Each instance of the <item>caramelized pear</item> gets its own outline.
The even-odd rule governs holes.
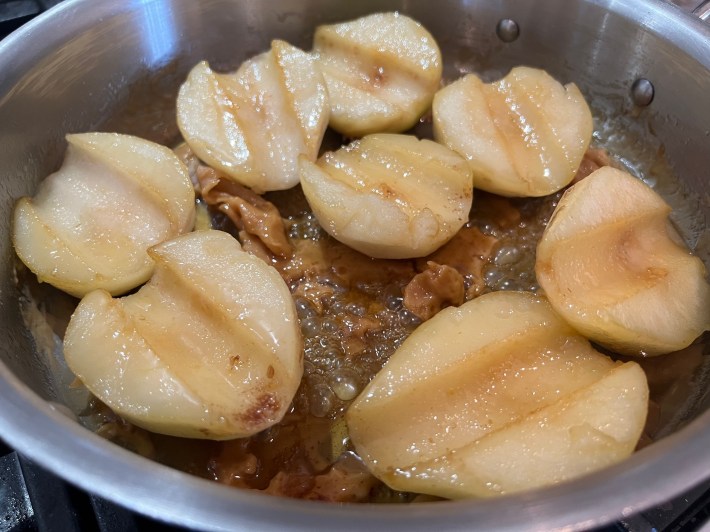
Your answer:
[[[397,13],[378,13],[343,23],[317,27],[314,38],[314,48],[329,91],[331,109],[330,126],[346,136],[357,137],[378,132],[401,132],[411,128],[427,110],[440,83],[442,72],[441,53],[432,35],[418,23],[407,16]]]
[[[250,436],[278,422],[284,415],[300,383],[302,372],[302,342],[294,304],[286,285],[274,268],[243,250],[235,239],[224,232],[210,230],[190,233],[152,248],[150,253],[156,264],[154,276],[137,293],[115,300],[104,290],[93,291],[84,297],[72,317],[64,339],[64,352],[67,363],[88,389],[117,413],[134,424],[155,432],[192,438],[227,439]]]
[[[575,175],[591,139],[593,124],[591,112],[581,93],[573,83],[563,86],[543,70],[517,66],[499,81],[485,85],[474,73],[467,75],[437,92],[433,104],[434,138],[466,157],[473,171],[476,188],[505,196],[543,196],[556,192],[571,182]]]
[[[338,240],[361,252],[376,258],[407,258],[424,256],[432,252],[451,238],[467,220],[472,200],[472,186],[470,173],[465,160],[452,151],[430,140],[420,140],[412,136],[392,134],[380,134],[368,136],[334,152],[327,153],[314,164],[304,159],[300,161],[301,182],[304,193],[318,220],[325,230]]]
[[[644,373],[636,363],[619,364],[594,350],[589,343],[554,313],[545,299],[526,292],[493,292],[470,301],[457,308],[447,308],[414,330],[346,412],[351,441],[372,472],[392,488],[452,498],[505,494],[563,481],[612,464],[631,454],[641,434],[646,416],[648,389]]]
[[[42,182],[34,198],[22,197],[15,207],[12,239],[18,256],[40,280],[78,297],[100,287],[115,295],[132,289],[146,281],[153,271],[153,262],[147,254],[147,248],[191,230],[195,216],[194,191],[186,168],[168,148],[136,137],[109,133],[85,133],[66,136],[69,146],[61,168]]]
[[[568,189],[561,199],[538,245],[536,259],[536,277],[556,311],[585,336],[617,352],[632,355],[659,355],[684,348],[710,326],[710,289],[702,261],[691,254],[667,218],[671,209],[659,195],[644,183],[623,171],[604,166]]]
[[[300,154],[311,160],[316,159],[329,117],[328,95],[323,78],[312,56],[282,41],[274,40],[270,50],[247,61],[234,73],[220,74],[213,72],[205,61],[195,66],[180,89],[177,101],[178,124],[187,143],[197,156],[211,166],[223,172],[233,180],[259,193],[290,188],[298,184],[297,160]]]

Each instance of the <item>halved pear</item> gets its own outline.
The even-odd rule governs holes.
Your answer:
[[[636,363],[618,364],[593,349],[589,343],[556,315],[545,299],[526,292],[493,292],[470,301],[457,308],[447,307],[412,333],[351,406],[346,415],[352,443],[373,473],[394,489],[424,493],[450,498],[497,495],[560,482],[612,464],[631,454],[641,434],[646,416],[648,389],[643,371]]]
[[[346,136],[357,137],[378,132],[401,132],[411,128],[427,110],[440,83],[442,72],[441,53],[432,35],[416,21],[399,13],[377,13],[344,23],[320,26],[316,29],[313,48],[328,88],[331,108],[330,126]]]
[[[42,182],[35,197],[22,197],[15,206],[12,238],[17,255],[39,279],[78,297],[100,287],[114,295],[123,293],[145,282],[153,272],[153,262],[146,252],[152,246],[191,230],[195,215],[194,191],[186,168],[169,148],[135,137],[110,133],[67,134],[68,148],[61,168]]]
[[[684,348],[704,331],[710,329],[710,286],[706,279],[706,270],[701,260],[692,255],[668,219],[671,209],[659,195],[644,183],[625,172],[609,167],[603,167],[568,189],[558,204],[537,248],[536,265],[537,279],[556,311],[585,336],[617,352],[632,355],[659,355]]]
[[[473,171],[476,188],[505,196],[543,196],[556,192],[571,182],[590,143],[593,127],[591,112],[583,96],[573,82],[564,86],[544,71],[527,67],[517,67],[499,81],[485,85],[475,74],[469,74],[437,92],[433,102],[434,138],[466,157]]]
[[[194,67],[179,92],[177,102],[178,125],[187,143],[199,158],[241,184],[250,187],[257,193],[290,188],[298,184],[297,160],[300,155],[315,161],[328,121],[329,114],[328,95],[322,74],[316,67],[314,57],[282,41],[274,40],[270,50],[247,61],[234,73],[220,74],[213,72],[204,60]]]
[[[408,475],[407,490],[428,493],[449,498],[500,495],[563,482],[603,468],[623,460],[632,453],[637,444],[647,416],[647,389],[646,376],[638,364],[630,362],[613,368],[601,379],[520,420],[483,437],[463,448],[453,449],[443,456],[391,473],[389,479]]]
[[[150,253],[156,264],[154,276],[136,293],[116,300],[100,289],[83,298],[71,319],[64,340],[64,353],[68,366],[94,394],[122,417],[145,429],[169,435],[220,440],[250,436],[278,422],[288,408],[302,377],[302,342],[294,304],[286,285],[274,268],[243,250],[237,241],[227,233],[211,230],[190,233],[152,248]]]
[[[467,220],[472,201],[472,187],[471,176],[465,160],[452,151],[430,140],[420,140],[412,136],[392,134],[380,134],[368,136],[334,152],[325,153],[315,164],[304,159],[300,161],[301,183],[305,196],[322,227],[336,239],[361,252],[376,258],[408,258],[428,255],[449,240]]]

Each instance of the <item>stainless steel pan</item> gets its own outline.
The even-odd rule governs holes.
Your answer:
[[[663,501],[710,476],[710,399],[701,374],[694,375],[695,388],[666,428],[670,434],[619,465],[565,485],[484,502],[472,501],[383,506],[334,505],[273,498],[259,493],[230,489],[169,469],[110,444],[75,422],[64,405],[73,401],[56,344],[33,341],[19,313],[21,295],[15,284],[9,226],[14,200],[33,192],[39,180],[58,167],[64,150],[64,133],[99,129],[129,132],[162,142],[172,141],[177,134],[172,107],[177,88],[192,65],[203,58],[222,68],[236,67],[243,59],[266,48],[271,38],[279,37],[307,49],[316,24],[348,19],[371,11],[400,10],[421,21],[437,37],[447,62],[446,75],[451,78],[473,68],[491,77],[521,63],[544,68],[563,81],[575,81],[595,103],[600,128],[624,133],[618,147],[621,155],[642,162],[653,180],[666,162],[680,181],[659,179],[658,186],[679,209],[675,218],[687,239],[708,265],[710,245],[706,223],[710,215],[710,32],[703,22],[668,4],[652,0],[400,0],[345,2],[322,0],[68,0],[0,43],[0,210],[0,256],[0,330],[0,436],[17,449],[75,484],[150,516],[190,526],[211,529],[387,529],[391,530],[560,528],[577,529],[606,523]],[[649,79],[654,90],[650,106],[635,105],[632,86],[638,78]],[[648,103],[650,85],[636,85],[636,103]],[[519,37],[508,22],[497,37],[496,27],[503,18],[516,21]]]

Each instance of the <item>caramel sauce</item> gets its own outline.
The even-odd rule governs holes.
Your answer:
[[[343,502],[407,502],[416,495],[394,492],[369,474],[350,443],[343,417],[350,403],[381,368],[388,358],[422,320],[404,306],[403,290],[431,259],[465,273],[466,300],[489,291],[503,289],[537,289],[534,273],[534,249],[560,194],[540,199],[507,199],[477,191],[469,221],[454,240],[427,258],[407,260],[384,260],[367,257],[334,240],[321,229],[298,188],[265,195],[285,217],[292,254],[287,260],[272,254],[271,262],[286,281],[294,297],[304,339],[304,377],[286,417],[279,424],[252,437],[224,442],[199,441],[156,435],[126,423],[95,399],[85,415],[93,418],[100,434],[126,447],[168,465],[230,486],[261,490],[277,495]],[[217,208],[211,212],[213,227],[236,233],[231,221]]]

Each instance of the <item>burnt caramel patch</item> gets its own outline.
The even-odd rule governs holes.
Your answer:
[[[249,235],[253,240],[257,240],[262,250],[279,257],[286,258],[291,255],[292,249],[286,233],[285,225],[279,211],[274,204],[247,188],[232,181],[216,170],[207,166],[199,165],[196,170],[196,176],[202,199],[209,205],[215,207],[229,218],[240,232]],[[251,243],[256,246],[256,241]]]
[[[430,260],[425,270],[415,276],[404,289],[404,306],[423,321],[431,318],[445,307],[461,305],[464,301],[465,291],[463,277],[458,271],[450,266],[438,264]]]
[[[246,424],[252,426],[259,426],[267,424],[271,421],[276,418],[279,412],[281,405],[277,397],[269,393],[264,393],[258,397],[254,405],[244,413],[237,415],[239,419]]]
[[[483,275],[484,268],[489,261],[494,252],[498,239],[492,236],[486,235],[475,226],[465,226],[446,244],[427,257],[416,261],[417,270],[422,273],[430,270],[429,264],[433,263],[450,267],[457,271],[466,281],[467,286],[465,295],[466,301],[481,294],[485,286]],[[459,282],[449,273],[446,278],[454,282]],[[441,286],[444,279],[438,279],[436,284]],[[454,299],[452,294],[448,297],[453,305]]]

